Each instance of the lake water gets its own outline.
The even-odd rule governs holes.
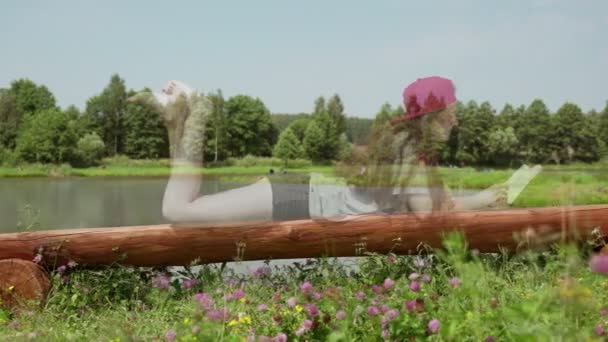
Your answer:
[[[66,178],[0,178],[0,233],[17,232],[28,227],[33,230],[61,229],[95,227],[106,227],[161,224],[168,223],[162,216],[161,209],[162,196],[168,179],[163,177],[93,177],[87,178],[70,177]],[[206,176],[201,187],[201,194],[211,194],[246,185],[243,183],[220,181],[219,178]],[[232,268],[239,272],[262,265],[259,261],[232,263]],[[303,260],[301,259],[272,261],[271,265],[280,265]],[[354,258],[342,258],[347,261]]]

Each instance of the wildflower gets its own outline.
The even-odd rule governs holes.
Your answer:
[[[426,283],[430,282],[432,278],[431,277],[431,276],[427,274],[423,274],[421,278],[423,282],[428,282]]]
[[[596,335],[600,336],[604,336],[605,334],[605,330],[603,326],[601,325],[597,325],[595,328]]]
[[[364,300],[366,297],[365,293],[361,291],[358,291],[356,294],[357,298],[360,300]]]
[[[418,298],[420,299],[410,300],[406,302],[406,309],[410,312],[418,312],[420,313],[425,311],[425,308],[423,299]]]
[[[57,270],[59,274],[63,274],[67,269],[67,266],[63,265],[62,265],[58,267]]]
[[[182,289],[191,289],[195,286],[196,286],[198,282],[197,279],[186,279],[184,280],[183,280],[181,285]]]
[[[310,293],[313,289],[313,284],[307,281],[300,286],[300,290],[304,293],[306,294]]]
[[[70,260],[67,264],[67,265],[69,268],[73,268],[77,266],[78,266],[78,262],[77,264],[74,260]]]
[[[383,329],[382,332],[382,337],[386,340],[390,339],[390,331],[387,329]]]
[[[408,300],[406,303],[406,309],[411,312],[415,311],[416,307],[416,301],[414,300]]]
[[[429,321],[428,326],[428,330],[432,333],[436,333],[440,328],[440,324],[439,320],[435,319],[433,319]]]
[[[398,317],[399,313],[399,311],[395,309],[392,309],[386,312],[386,317],[390,320],[392,320]]]
[[[238,321],[236,319],[232,319],[232,321],[231,319],[227,325],[229,326],[233,326],[238,324]]]
[[[243,290],[241,289],[236,289],[232,294],[232,299],[238,299],[243,298],[245,294]]]
[[[152,286],[159,289],[165,289],[169,288],[170,284],[170,280],[168,276],[164,274],[157,274],[152,280]]]
[[[42,262],[42,258],[43,258],[41,254],[36,254],[36,255],[33,260],[34,263],[38,264]]]
[[[382,317],[381,320],[381,326],[384,330],[385,329],[388,327],[389,319],[386,317]]]
[[[608,310],[606,308],[602,308],[601,310],[600,308],[600,315],[602,316],[606,316],[608,314]]]
[[[489,336],[485,338],[484,341],[485,342],[494,342],[496,341],[494,337],[493,336]]]
[[[228,310],[229,309],[224,308],[220,310],[211,310],[207,312],[207,317],[209,320],[216,321],[225,321],[229,318],[230,314]]]
[[[292,308],[296,306],[297,301],[295,297],[290,297],[287,301],[287,303],[288,307]]]
[[[301,326],[297,329],[295,333],[297,336],[301,336],[303,334],[307,332],[312,328],[313,322],[310,320],[304,320]]]
[[[379,314],[379,311],[377,307],[373,306],[372,306],[367,309],[368,316],[375,316]]]
[[[251,318],[248,316],[243,316],[239,318],[239,322],[245,324],[251,324]]]
[[[593,272],[608,274],[608,255],[594,254],[591,258],[589,262],[590,267]]]
[[[68,275],[64,275],[62,278],[62,279],[64,283],[68,283],[70,280],[70,276]]]
[[[300,313],[300,312],[304,311],[303,310],[302,306],[298,305],[295,305],[295,308],[296,312]]]
[[[454,287],[452,288],[456,288],[460,287],[461,282],[459,278],[457,277],[452,277],[449,281],[450,286]]]
[[[408,278],[408,279],[413,281],[414,280],[418,279],[420,276],[419,274],[414,272],[415,273],[411,273]]]
[[[389,307],[387,305],[383,304],[382,306],[381,304],[380,310],[382,313],[386,313],[389,309]]]
[[[419,291],[421,286],[419,282],[415,281],[412,281],[409,286],[410,290],[414,291],[412,292],[417,292]]]
[[[211,297],[206,293],[199,293],[195,295],[195,300],[197,300],[200,304],[203,309],[207,310],[211,308],[213,306],[214,302],[213,298]]]
[[[424,267],[425,266],[425,262],[422,258],[418,257],[417,256],[414,260],[414,266],[420,268]]]
[[[314,292],[311,296],[312,299],[315,300],[319,300],[323,297],[322,296],[319,292]]]
[[[342,310],[338,310],[340,311],[336,312],[336,318],[339,320],[343,320],[346,316],[346,312]]]
[[[374,284],[373,286],[372,284],[372,292],[377,293],[381,293],[383,291],[383,287],[379,286]]]
[[[311,317],[315,317],[319,315],[319,310],[316,305],[312,304],[307,304],[306,307],[307,314]]]
[[[169,330],[166,334],[166,340],[169,341],[174,341],[176,338],[176,332],[173,330]]]
[[[383,287],[386,289],[389,289],[393,287],[394,285],[394,281],[392,279],[388,278],[386,278],[383,283]]]
[[[253,275],[256,278],[261,278],[268,277],[271,273],[271,267],[267,266],[268,265],[264,265],[259,267],[258,267],[254,270]]]
[[[287,342],[287,335],[285,333],[281,332],[274,337],[272,342]]]
[[[264,304],[260,304],[260,306],[259,304],[257,308],[258,310],[259,311],[266,311],[268,309],[268,305]]]

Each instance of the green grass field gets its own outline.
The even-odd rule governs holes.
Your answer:
[[[6,341],[412,341],[602,341],[608,321],[608,276],[592,272],[587,265],[587,252],[574,246],[558,245],[549,251],[528,251],[513,255],[481,255],[467,249],[461,237],[454,235],[444,241],[445,248],[420,257],[371,254],[358,260],[358,268],[354,269],[333,259],[315,259],[298,265],[278,267],[262,266],[249,274],[237,275],[216,265],[206,266],[196,272],[187,270],[171,274],[165,270],[114,268],[102,270],[86,270],[68,267],[63,273],[53,272],[53,288],[42,310],[32,307],[13,313],[5,309],[0,311],[0,340]]]

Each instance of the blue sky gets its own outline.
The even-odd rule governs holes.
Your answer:
[[[0,87],[7,87],[13,79],[26,77],[48,86],[62,106],[73,104],[84,109],[87,98],[99,92],[107,84],[112,73],[119,73],[131,88],[160,88],[167,79],[180,79],[203,91],[219,88],[228,96],[242,93],[260,97],[272,112],[294,112],[311,111],[316,96],[340,93],[349,116],[372,117],[384,102],[400,103],[402,88],[419,77],[437,75],[454,79],[459,100],[489,101],[499,109],[506,103],[528,104],[535,98],[542,98],[552,111],[568,100],[580,105],[583,110],[602,109],[608,98],[608,1],[599,0],[427,1],[183,1],[22,1],[6,2],[0,12]]]

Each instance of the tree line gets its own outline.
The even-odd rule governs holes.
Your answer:
[[[124,79],[115,74],[104,89],[87,100],[84,112],[73,106],[63,109],[57,106],[55,97],[48,88],[27,79],[14,80],[8,89],[0,89],[0,164],[17,164],[21,162],[56,163],[69,163],[75,166],[94,166],[102,157],[124,155],[136,159],[152,159],[165,158],[169,156],[168,138],[159,113],[126,100],[137,92],[126,87]],[[448,141],[437,145],[441,164],[462,165],[485,165],[502,166],[520,162],[561,163],[574,161],[593,162],[608,154],[608,104],[602,112],[583,113],[576,104],[566,103],[555,114],[549,111],[542,100],[537,99],[527,106],[514,107],[508,103],[498,114],[487,101],[479,104],[474,101],[459,103],[458,126],[454,128]],[[311,113],[289,114],[271,114],[261,99],[245,95],[238,95],[225,99],[220,89],[206,94],[214,105],[207,124],[204,156],[207,162],[220,162],[228,158],[239,158],[247,155],[262,156],[275,156],[286,161],[302,157],[319,163],[349,157],[354,145],[364,145],[373,128],[402,113],[401,106],[383,105],[374,119],[347,117],[340,95],[316,98]]]

